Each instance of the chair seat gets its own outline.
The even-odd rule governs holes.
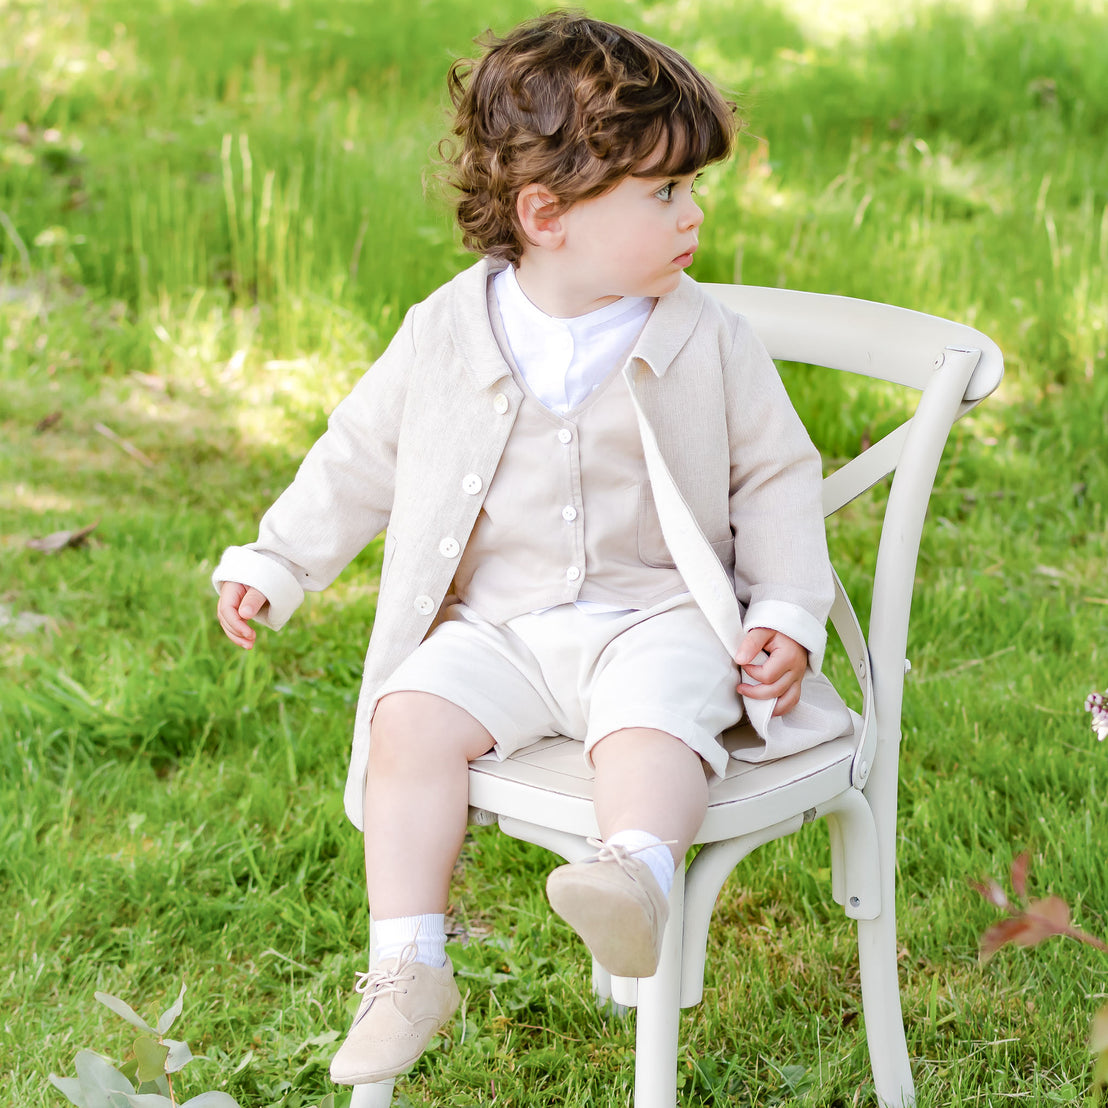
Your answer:
[[[851,735],[775,761],[752,763],[730,758],[725,777],[711,785],[708,813],[695,841],[702,843],[737,837],[817,807],[850,788],[850,772],[856,741]],[[592,803],[592,772],[584,761],[581,742],[561,737],[547,737],[523,749],[507,760],[479,759],[470,766],[470,805],[503,817],[548,827],[565,833],[585,836],[599,834]],[[724,745],[730,750],[744,745],[743,727],[725,736]]]

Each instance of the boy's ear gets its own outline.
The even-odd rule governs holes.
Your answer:
[[[525,238],[534,245],[549,248],[559,246],[564,236],[557,198],[543,184],[531,183],[523,187],[517,195],[516,206],[517,217]]]

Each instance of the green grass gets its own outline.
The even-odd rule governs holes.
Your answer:
[[[488,23],[502,30],[538,7],[518,2],[0,0],[0,897],[1,1103],[31,1107],[63,1103],[44,1080],[88,1045],[120,1058],[129,1047],[122,1023],[91,999],[99,987],[156,1014],[189,982],[179,1033],[207,1055],[182,1075],[185,1093],[224,1083],[246,1108],[314,1105],[328,1088],[326,1061],[348,1018],[350,975],[363,964],[366,927],[360,841],[342,815],[340,793],[362,652],[374,611],[378,548],[248,657],[225,644],[205,578],[223,546],[249,538],[258,515],[291,476],[330,408],[387,342],[405,308],[466,264],[443,204],[423,187],[444,120],[444,69]],[[1108,24],[1101,0],[822,5],[810,0],[606,0],[590,10],[665,38],[736,91],[750,123],[736,159],[704,179],[707,218],[695,274],[877,298],[969,321],[999,341],[1009,368],[1002,390],[956,431],[937,484],[920,560],[902,746],[899,911],[904,1012],[922,1106],[1085,1103],[1090,1071],[1085,1028],[1108,990],[1108,963],[1093,951],[1060,941],[977,965],[976,939],[995,915],[967,885],[1030,848],[1034,892],[1064,895],[1087,931],[1108,934],[1104,853],[1108,760],[1087,729],[1083,695],[1108,683],[1108,383],[1108,100]],[[723,891],[711,943],[706,1001],[682,1020],[681,1104],[872,1105],[851,928],[828,898],[826,839],[817,830],[757,852]],[[466,1015],[399,1086],[398,1104],[630,1105],[634,1026],[593,1009],[582,952],[541,896],[549,856],[483,829],[466,844],[452,908]],[[847,455],[887,424],[899,401],[878,389],[833,386],[791,369],[789,387],[828,458]],[[881,490],[836,519],[830,536],[841,573],[862,591]],[[27,540],[96,523],[88,543],[47,556]]]

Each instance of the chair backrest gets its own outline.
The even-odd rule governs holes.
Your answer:
[[[869,632],[864,638],[848,597],[839,584],[831,619],[850,658],[867,706],[874,704],[877,726],[869,718],[855,758],[854,780],[864,785],[882,744],[898,743],[908,625],[918,549],[928,502],[944,446],[953,423],[996,389],[1003,375],[1003,356],[994,341],[970,326],[891,305],[831,295],[753,286],[708,284],[703,287],[724,305],[746,316],[775,360],[805,363],[888,381],[920,392],[917,405],[900,426],[824,478],[824,508],[828,516],[888,475],[893,474],[876,560]],[[881,758],[885,787],[891,786],[895,805],[896,758]]]

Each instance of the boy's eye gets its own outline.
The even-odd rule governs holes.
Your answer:
[[[674,182],[668,182],[654,194],[657,198],[664,201],[668,201],[672,198],[672,194],[674,187]]]

